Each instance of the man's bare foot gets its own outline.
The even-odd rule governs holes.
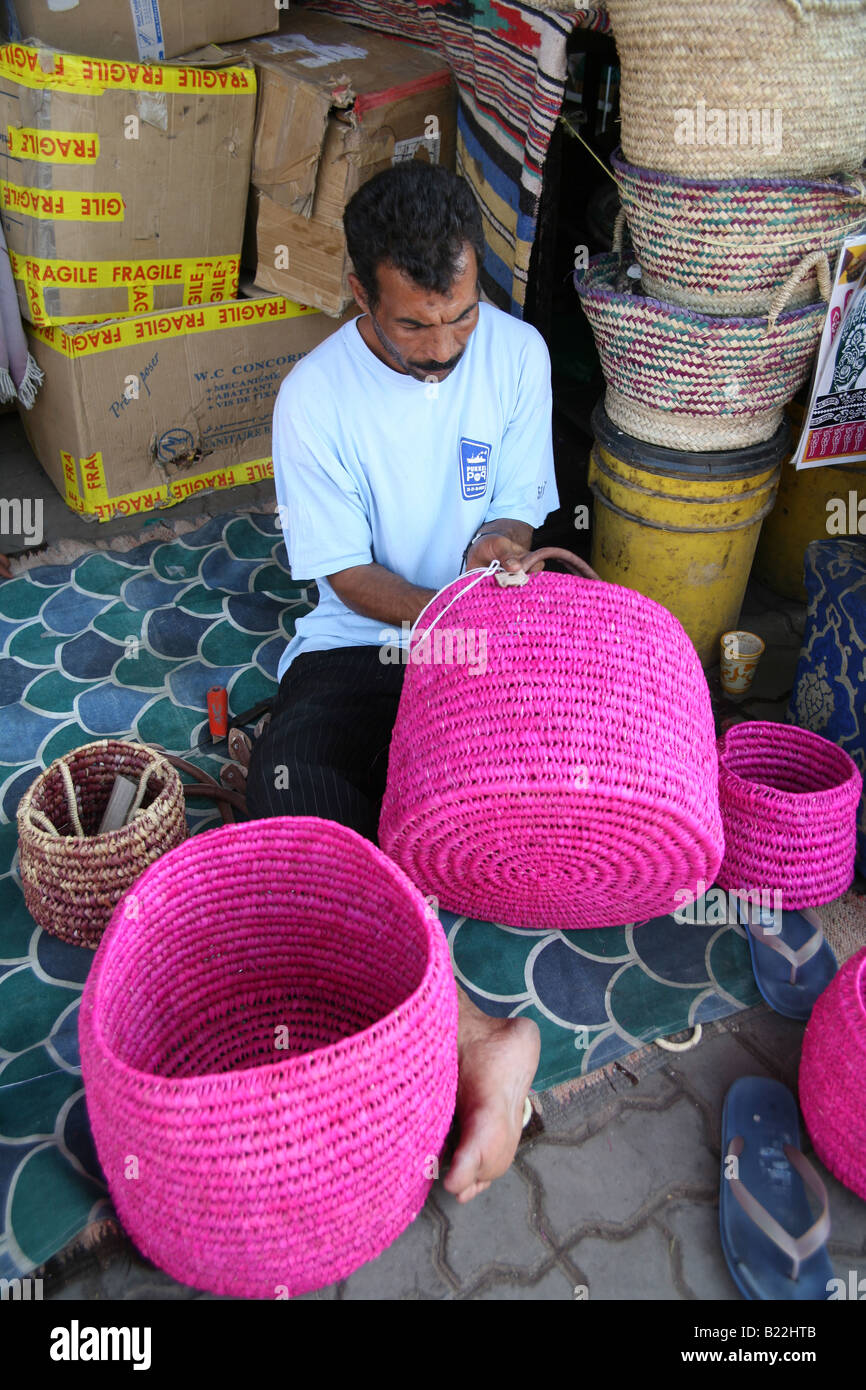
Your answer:
[[[457,1147],[443,1185],[462,1203],[468,1202],[506,1172],[514,1157],[523,1127],[524,1105],[537,1068],[540,1051],[540,1035],[537,1025],[528,1018],[501,1019],[484,1015],[458,986],[460,1013],[458,1036],[458,1089],[456,1109],[460,1132]]]

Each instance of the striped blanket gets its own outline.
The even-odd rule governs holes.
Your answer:
[[[499,0],[318,0],[309,7],[433,49],[450,63],[459,94],[457,171],[469,180],[481,205],[488,251],[482,273],[483,290],[496,305],[522,318],[531,249],[534,241],[545,156],[562,103],[566,77],[566,40],[576,26],[606,31],[610,21],[601,7],[561,11]]]

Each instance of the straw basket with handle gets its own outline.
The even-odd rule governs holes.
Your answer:
[[[53,763],[33,783],[20,802],[17,814],[21,881],[26,905],[36,922],[48,932],[72,944],[96,948],[118,900],[152,861],[187,838],[183,784],[165,755],[147,746],[107,738],[81,746]],[[122,775],[138,783],[129,822],[110,832],[96,833],[117,776]]]
[[[814,177],[859,169],[866,156],[866,0],[719,0],[711,6],[704,0],[606,0],[621,65],[620,105],[624,156],[632,165],[702,178],[767,175]]]
[[[712,882],[722,854],[714,728],[709,693],[696,651],[674,615],[635,591],[602,581],[577,557],[544,548],[523,557],[523,572],[540,560],[566,557],[579,576],[557,573],[504,576],[481,570],[462,577],[466,587],[436,596],[413,641],[392,741],[379,832],[380,845],[422,889],[450,911],[518,927],[576,929],[640,922],[674,909],[679,889],[695,895],[698,881]],[[436,660],[433,645],[441,618],[451,635],[476,636],[474,664]]]
[[[830,298],[830,272],[824,252],[815,252],[804,259],[775,293],[766,318],[712,316],[636,294],[619,293],[615,287],[621,259],[615,253],[593,257],[585,271],[575,271],[574,284],[591,326],[607,384],[605,404],[608,415],[619,428],[641,440],[673,449],[704,451],[740,449],[769,439],[779,427],[784,407],[807,378],[825,319],[826,304],[821,301],[794,310],[785,307],[797,281],[815,267],[823,296]]]
[[[844,238],[866,222],[866,170],[846,180],[746,178],[720,180],[691,178],[633,166],[617,150],[610,159],[623,204],[614,232],[614,250],[619,249],[626,224],[642,271],[642,286],[649,296],[711,314],[765,315],[776,291],[809,254],[821,251],[833,265]],[[818,300],[820,292],[815,263],[793,286],[787,305],[792,309]]]

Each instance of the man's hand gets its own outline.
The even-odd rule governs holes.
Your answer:
[[[523,522],[504,520],[489,523],[489,530],[481,534],[467,554],[466,571],[488,566],[495,558],[506,571],[513,572],[520,568],[520,562],[529,552],[533,529]],[[540,561],[529,569],[529,573],[536,573],[544,568],[544,562]]]

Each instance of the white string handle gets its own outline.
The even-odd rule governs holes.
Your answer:
[[[428,636],[440,619],[455,602],[487,576],[491,575],[503,568],[498,560],[493,560],[486,568],[470,571],[466,574],[459,575],[442,587],[424,607],[413,625],[409,635],[409,648],[410,654],[412,649],[412,641],[417,628],[427,611],[446,590],[462,580],[466,580],[470,574],[476,576],[447,603],[418,640],[419,646]]]

